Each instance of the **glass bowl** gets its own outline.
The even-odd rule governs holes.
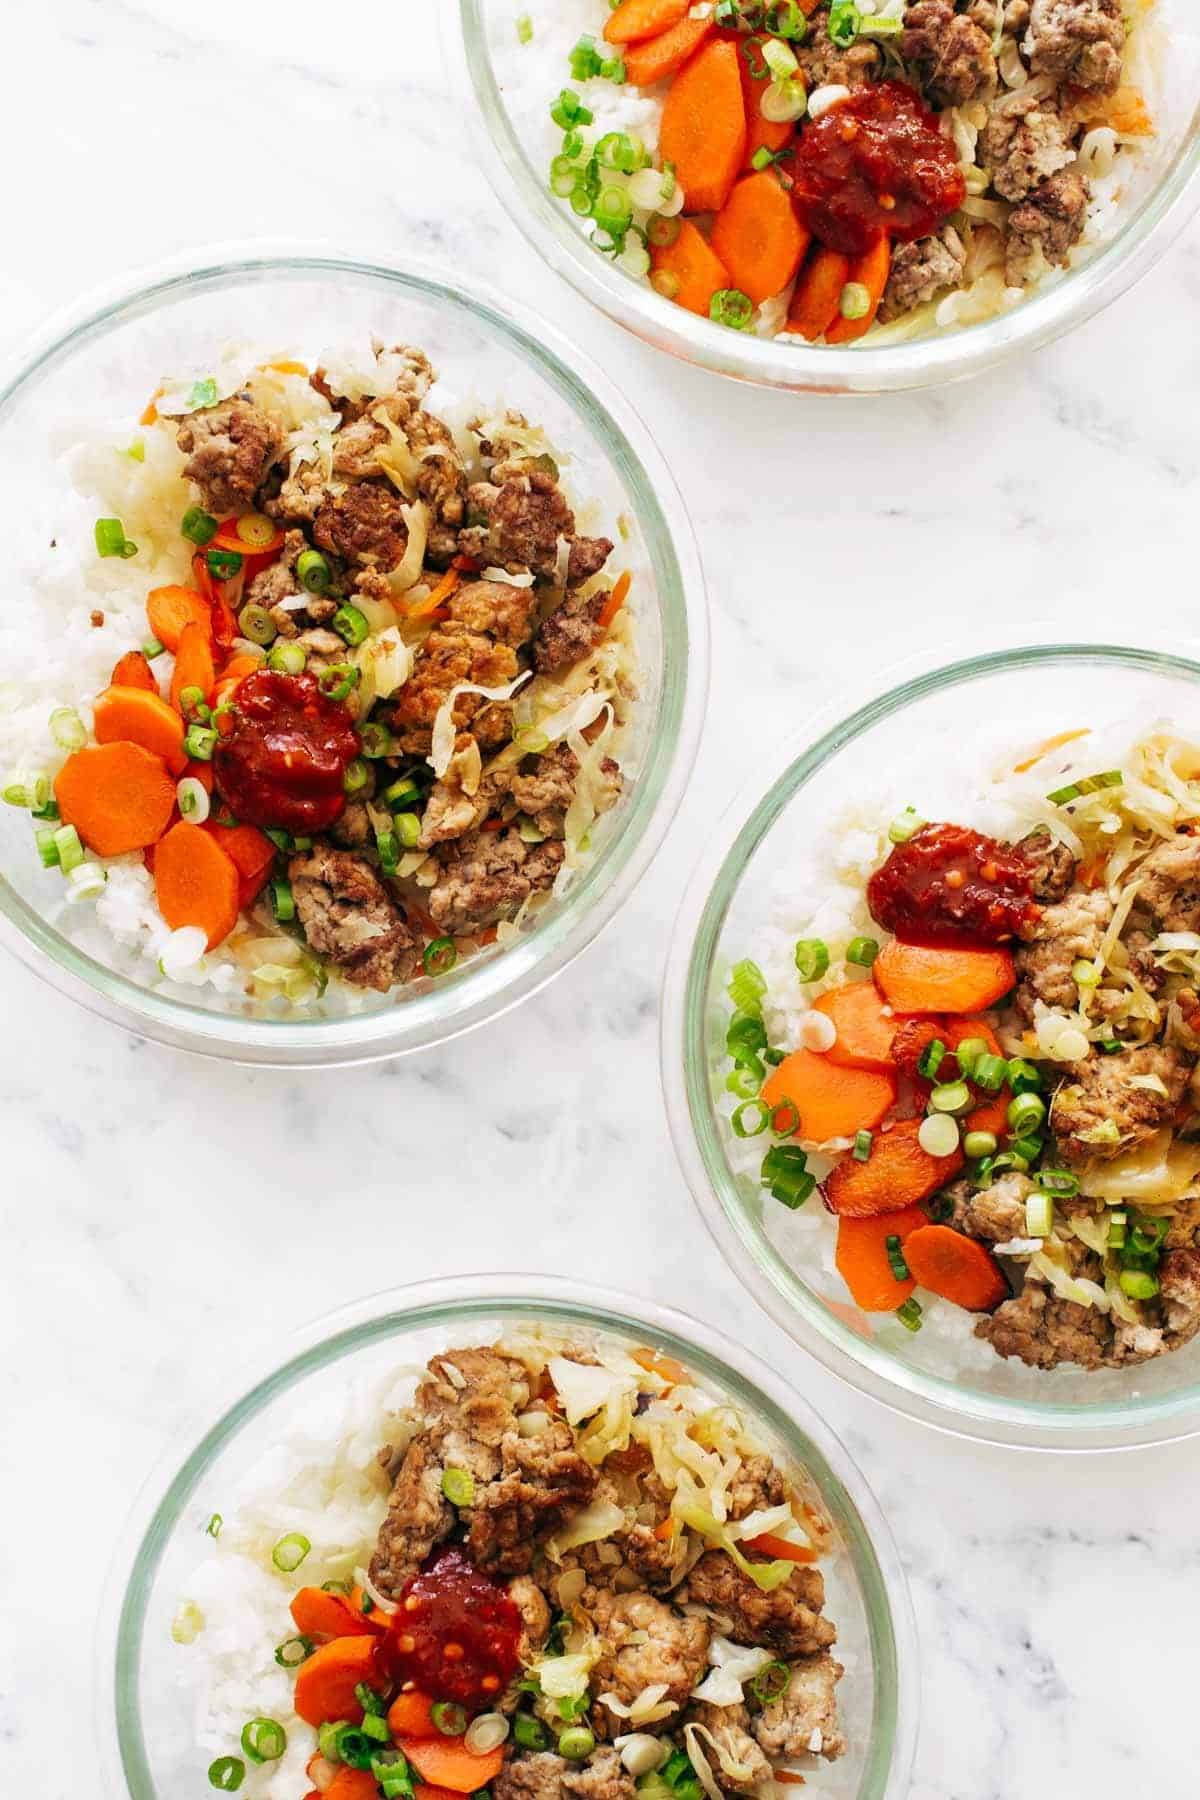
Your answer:
[[[1038,1372],[1000,1357],[970,1335],[970,1317],[937,1302],[939,1324],[911,1335],[888,1315],[860,1313],[831,1263],[832,1225],[815,1195],[800,1212],[789,1212],[759,1186],[762,1140],[738,1140],[730,1129],[724,1039],[731,1007],[725,989],[730,966],[743,956],[758,959],[767,929],[805,930],[808,894],[789,917],[789,897],[811,885],[815,896],[829,888],[819,844],[849,802],[887,820],[909,803],[934,819],[964,794],[963,772],[985,762],[992,737],[997,749],[1108,718],[1172,716],[1183,721],[1200,717],[1200,664],[1154,650],[1078,645],[1046,645],[979,656],[915,676],[834,724],[824,717],[763,794],[732,808],[689,886],[666,973],[662,1033],[664,1083],[675,1146],[703,1218],[736,1272],[771,1317],[832,1372],[896,1410],[948,1431],[1015,1447],[1090,1450],[1154,1444],[1200,1432],[1200,1341],[1130,1370]]]
[[[598,496],[607,519],[622,518],[628,531],[621,552],[634,572],[643,681],[632,776],[621,804],[603,821],[590,862],[566,895],[549,903],[535,927],[510,949],[487,951],[435,982],[422,981],[400,1002],[371,998],[359,1011],[339,1017],[285,1018],[219,1011],[179,989],[160,994],[106,964],[95,926],[85,947],[52,912],[62,897],[61,877],[40,867],[24,813],[0,806],[0,939],[61,991],[130,1031],[185,1049],[257,1064],[318,1065],[362,1061],[430,1047],[503,1011],[539,988],[576,956],[631,894],[674,814],[694,757],[707,688],[707,613],[702,573],[682,498],[648,431],[611,381],[536,316],[518,316],[494,295],[450,286],[429,270],[388,267],[290,247],[287,254],[253,255],[236,246],[167,265],[47,331],[23,368],[0,382],[0,477],[23,501],[10,510],[17,569],[43,555],[56,516],[54,503],[68,484],[55,459],[64,432],[135,421],[162,371],[192,366],[229,339],[280,350],[383,337],[424,346],[453,392],[519,407],[571,453],[579,490]]]
[[[199,1800],[210,1791],[195,1735],[197,1668],[188,1665],[189,1651],[172,1643],[171,1627],[189,1578],[203,1557],[204,1523],[215,1511],[233,1518],[239,1488],[263,1481],[260,1466],[277,1434],[302,1420],[310,1442],[319,1437],[324,1408],[337,1409],[355,1384],[375,1384],[391,1370],[410,1370],[457,1341],[486,1342],[517,1322],[607,1334],[628,1349],[648,1343],[684,1360],[716,1394],[744,1408],[785,1462],[799,1464],[819,1492],[834,1528],[834,1544],[825,1562],[829,1616],[839,1624],[838,1654],[847,1669],[840,1689],[850,1750],[811,1786],[829,1800],[900,1800],[907,1790],[916,1732],[919,1681],[915,1632],[903,1572],[886,1524],[864,1479],[832,1432],[782,1378],[705,1326],[662,1306],[576,1282],[518,1275],[459,1277],[382,1293],[320,1320],[293,1341],[284,1360],[240,1379],[236,1397],[150,1482],[131,1520],[112,1573],[102,1636],[98,1707],[103,1759],[110,1795],[147,1800]]]
[[[1176,31],[1156,144],[1134,181],[1137,196],[1128,196],[1118,229],[1062,277],[1050,280],[1010,313],[904,344],[819,349],[729,330],[663,299],[645,282],[630,277],[592,247],[548,186],[546,170],[559,142],[547,145],[545,117],[551,100],[570,75],[564,64],[547,75],[545,105],[533,116],[518,114],[505,97],[513,57],[521,53],[514,26],[519,10],[507,0],[458,0],[444,9],[443,40],[452,81],[479,140],[479,159],[503,208],[523,230],[541,257],[592,303],[647,343],[713,372],[765,386],[823,394],[864,394],[931,386],[981,373],[1023,350],[1039,347],[1093,316],[1148,272],[1200,202],[1200,49],[1181,0],[1161,0]],[[596,25],[577,8],[579,29],[594,30]],[[533,21],[536,45],[537,7],[525,8]]]

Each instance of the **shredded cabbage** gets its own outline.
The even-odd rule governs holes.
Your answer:
[[[572,1514],[565,1529],[551,1538],[546,1547],[550,1557],[556,1561],[566,1551],[606,1539],[611,1536],[625,1524],[625,1513],[622,1507],[601,1497]]]
[[[530,676],[530,671],[524,671],[508,684],[491,688],[469,682],[458,683],[453,686],[438,709],[431,734],[431,753],[427,760],[439,778],[445,773],[453,753],[457,732],[453,717],[456,700],[464,694],[475,694],[492,701],[507,701]]]
[[[743,1555],[728,1526],[719,1522],[700,1506],[686,1505],[677,1509],[684,1522],[718,1547],[725,1549],[740,1570],[764,1592],[769,1592],[780,1586],[791,1577],[795,1565],[782,1559],[764,1563],[753,1563]]]
[[[596,1659],[595,1654],[584,1651],[548,1658],[532,1666],[542,1693],[551,1698],[560,1700],[573,1698],[587,1693],[590,1673]]]
[[[612,1691],[599,1694],[598,1699],[616,1717],[629,1720],[634,1726],[655,1723],[670,1716],[676,1710],[676,1703],[664,1700],[669,1684],[665,1683],[648,1684],[630,1704],[623,1703]]]
[[[427,543],[430,518],[429,510],[423,501],[418,500],[409,505],[400,509],[409,535],[404,556],[401,561],[388,575],[388,582],[394,592],[402,593],[414,585],[422,574]]]
[[[711,1640],[708,1653],[712,1666],[709,1673],[693,1691],[692,1698],[719,1706],[740,1704],[744,1698],[743,1685],[775,1659],[774,1651],[762,1648],[746,1648],[718,1635]]]

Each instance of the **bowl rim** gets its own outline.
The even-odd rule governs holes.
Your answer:
[[[102,286],[64,308],[0,361],[0,416],[44,372],[65,362],[76,349],[184,295],[240,281],[345,276],[452,309],[531,366],[578,418],[627,489],[655,578],[656,608],[664,641],[662,691],[645,752],[645,780],[637,784],[626,821],[577,881],[557,917],[500,956],[475,959],[424,994],[365,1013],[313,1019],[248,1019],[160,995],[99,962],[64,938],[0,876],[0,941],[60,992],[128,1032],[195,1053],[259,1066],[314,1067],[360,1063],[429,1049],[495,1018],[539,990],[580,954],[616,914],[643,875],[677,813],[704,722],[709,681],[709,604],[703,567],[683,496],[650,430],[610,376],[534,310],[483,283],[451,281],[425,259],[390,260],[373,249],[281,238],[191,246]]]
[[[1004,672],[1043,665],[1088,663],[1177,675],[1200,683],[1200,663],[1165,648],[1051,641],[992,650],[943,663],[922,652],[887,671],[888,687],[847,710],[845,693],[832,699],[785,746],[767,786],[757,777],[726,810],[692,872],[675,923],[663,980],[659,1058],[669,1127],[678,1160],[701,1216],[727,1262],[771,1319],[830,1372],[894,1411],[948,1434],[1027,1451],[1110,1452],[1181,1440],[1200,1433],[1200,1384],[1148,1402],[1072,1406],[964,1393],[954,1381],[911,1368],[863,1339],[809,1296],[802,1282],[789,1279],[780,1255],[760,1256],[764,1236],[745,1215],[722,1151],[718,1123],[710,1103],[704,1029],[709,973],[723,923],[747,864],[790,801],[844,745],[933,692]]]
[[[1010,311],[972,325],[898,345],[836,349],[783,344],[718,327],[675,306],[595,252],[533,168],[510,122],[492,66],[481,9],[487,0],[458,0],[442,10],[442,46],[450,80],[481,145],[480,161],[494,193],[539,255],[606,316],[649,344],[716,374],[785,391],[832,395],[864,395],[906,390],[966,379],[1002,364],[1019,351],[1040,348],[1095,315],[1149,272],[1200,205],[1200,94],[1183,138],[1144,203],[1082,266],[1047,284]]]
[[[182,1426],[141,1487],[113,1553],[98,1620],[95,1724],[106,1788],[113,1797],[161,1800],[149,1770],[137,1698],[146,1601],[162,1555],[209,1463],[263,1407],[316,1371],[401,1331],[495,1316],[497,1309],[532,1314],[634,1337],[647,1335],[688,1356],[782,1437],[805,1465],[820,1469],[819,1483],[854,1566],[871,1646],[875,1717],[857,1800],[901,1800],[908,1791],[918,1732],[920,1693],[919,1646],[907,1575],[889,1526],[867,1479],[830,1425],[783,1375],[715,1328],[660,1301],[572,1278],[513,1272],[443,1277],[382,1290],[308,1321],[268,1353],[264,1343],[203,1407],[201,1420]]]

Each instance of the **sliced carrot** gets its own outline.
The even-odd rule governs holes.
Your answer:
[[[899,1013],[977,1013],[994,1004],[1015,985],[1015,972],[1011,954],[1003,948],[979,949],[906,945],[892,939],[879,954],[873,966],[873,977],[887,1000]]]
[[[761,79],[756,80],[752,72],[750,59],[741,51],[748,41],[744,33],[732,32],[727,35],[739,52],[738,61],[747,125],[747,137],[742,167],[747,172],[753,167],[752,159],[756,151],[764,148],[776,155],[793,143],[796,136],[796,128],[794,122],[777,122],[766,119],[761,110],[762,97],[770,85],[770,74],[762,60],[759,47],[755,64],[764,71]]]
[[[223,520],[207,548],[220,548],[257,561],[272,558],[284,544],[284,532],[276,527],[272,538],[263,545],[251,545],[237,533],[238,517]],[[265,516],[256,512],[249,516],[262,520]]]
[[[235,864],[239,878],[239,906],[243,909],[252,904],[269,878],[275,864],[276,848],[272,841],[254,826],[240,823],[233,827],[222,826],[210,818],[203,827]]]
[[[426,1738],[438,1735],[437,1728],[432,1722],[431,1711],[433,1703],[430,1697],[415,1690],[407,1690],[400,1693],[392,1703],[387,1714],[389,1726],[394,1736],[407,1736],[413,1738]]]
[[[377,1639],[363,1635],[337,1637],[316,1649],[299,1668],[293,1691],[293,1703],[296,1713],[314,1728],[327,1721],[361,1722],[363,1710],[356,1696],[356,1687],[362,1683],[371,1684],[376,1670]]]
[[[158,694],[158,684],[147,658],[141,651],[129,651],[119,659],[112,672],[111,686],[141,688]]]
[[[906,1236],[929,1223],[926,1214],[915,1204],[897,1211],[862,1217],[843,1216],[839,1219],[836,1255],[836,1265],[858,1306],[865,1311],[894,1311],[910,1296],[916,1285],[913,1279],[898,1280],[892,1272],[887,1251],[887,1238],[897,1235],[903,1243]]]
[[[843,1067],[866,1069],[889,1073],[894,1069],[892,1045],[899,1021],[885,1010],[886,1003],[873,982],[868,980],[844,984],[821,995],[813,1003],[814,1010],[824,1013],[835,1025],[838,1039],[826,1054],[829,1060]]]
[[[963,1132],[990,1132],[998,1137],[1008,1133],[1007,1109],[1013,1095],[1006,1084],[994,1096],[984,1093],[979,1105],[963,1119]],[[981,1039],[987,1046],[989,1055],[1003,1057],[1003,1051],[999,1040],[987,1020],[980,1017],[967,1016],[947,1019],[945,1023],[945,1042],[951,1055],[960,1044],[972,1038]],[[954,1078],[958,1065],[953,1062],[947,1076]]]
[[[623,55],[627,84],[637,87],[649,86],[677,73],[712,35],[714,24],[713,18],[695,19],[685,15],[677,24],[655,36],[630,46]]]
[[[406,609],[405,617],[409,620],[424,619],[438,613],[444,604],[454,593],[460,584],[461,577],[458,571],[451,567],[425,598],[414,603]]]
[[[669,246],[652,246],[651,259],[658,289],[678,304],[704,317],[708,317],[713,294],[729,286],[729,273],[699,229],[690,220],[682,219],[678,234]],[[668,283],[675,288],[668,293]]]
[[[147,598],[147,617],[152,634],[169,650],[176,653],[185,626],[192,622],[211,636],[212,620],[210,608],[203,594],[192,588],[177,585],[152,589]]]
[[[689,1385],[692,1379],[688,1370],[676,1359],[658,1350],[648,1347],[643,1347],[632,1352],[632,1358],[637,1364],[648,1372],[656,1374],[673,1385]]]
[[[379,1628],[372,1625],[369,1618],[356,1611],[347,1596],[317,1587],[304,1587],[294,1594],[290,1603],[291,1614],[298,1631],[304,1636],[312,1638],[336,1638],[351,1635],[376,1635]]]
[[[869,1158],[863,1162],[847,1156],[833,1168],[821,1187],[828,1210],[840,1216],[861,1217],[896,1212],[919,1203],[953,1178],[964,1164],[961,1149],[946,1157],[932,1157],[919,1144],[918,1137],[921,1121],[916,1118],[899,1122],[875,1137]]]
[[[818,1559],[818,1552],[810,1546],[800,1545],[773,1533],[765,1532],[745,1541],[746,1547],[766,1556],[800,1565],[814,1564]]]
[[[184,626],[180,638],[170,688],[171,705],[182,713],[182,697],[187,688],[197,688],[202,692],[206,703],[211,700],[215,683],[215,672],[211,635],[193,621]]]
[[[622,607],[630,589],[632,578],[630,571],[626,570],[620,573],[597,618],[597,624],[600,629],[606,631],[611,625]]]
[[[684,193],[684,208],[690,213],[719,211],[728,196],[743,160],[747,131],[737,51],[732,44],[716,39],[705,44],[678,73],[665,98],[660,125],[660,148],[663,160],[673,162]]]
[[[895,1077],[888,1073],[844,1067],[830,1061],[825,1055],[803,1049],[789,1055],[779,1064],[761,1091],[764,1104],[773,1108],[789,1100],[801,1116],[799,1135],[809,1142],[822,1143],[834,1138],[853,1137],[858,1130],[877,1128],[895,1102],[897,1091]]]
[[[789,306],[787,328],[813,342],[824,334],[837,315],[841,294],[846,281],[850,265],[848,257],[819,245],[802,268]]]
[[[1089,734],[1091,728],[1080,728],[1055,734],[1042,741],[1028,757],[1014,765],[1014,773],[1024,773],[1029,771],[1045,756],[1054,750]]]
[[[97,742],[103,744],[121,741],[139,744],[161,757],[175,776],[182,775],[189,759],[183,748],[184,726],[179,714],[157,693],[138,687],[110,687],[98,696],[94,704],[94,734]]]
[[[427,1783],[461,1794],[474,1793],[488,1786],[500,1772],[505,1760],[503,1747],[477,1756],[466,1749],[461,1739],[448,1738],[424,1739],[399,1736],[396,1741],[404,1756]]]
[[[414,1800],[460,1800],[460,1796],[453,1790],[418,1782],[414,1787]]]
[[[1009,1285],[996,1259],[980,1241],[968,1237],[945,1225],[927,1224],[904,1241],[905,1260],[918,1285],[970,1311],[991,1311],[1010,1295]]]
[[[55,779],[55,794],[63,822],[75,826],[84,844],[102,857],[115,856],[154,845],[167,829],[175,804],[175,782],[162,757],[133,742],[121,741],[88,746],[68,757]]]
[[[323,1800],[378,1800],[380,1790],[375,1778],[369,1770],[344,1766],[338,1769],[323,1796]]]
[[[189,761],[185,770],[185,777],[199,781],[211,798],[214,787],[214,779],[212,767],[210,762],[196,761]]]
[[[208,832],[183,820],[172,827],[156,847],[154,865],[156,897],[159,910],[171,930],[196,925],[206,933],[209,950],[215,947],[234,929],[239,913],[240,879],[236,865]]]
[[[798,221],[792,202],[772,170],[764,170],[738,180],[712,225],[711,244],[728,269],[734,286],[745,292],[756,306],[785,288],[792,280],[808,245],[809,235]]]
[[[603,36],[608,43],[619,44],[634,43],[657,37],[678,24],[688,13],[690,0],[623,0],[610,14],[603,27]]]
[[[848,272],[847,280],[866,289],[869,309],[860,317],[851,319],[838,314],[826,330],[826,341],[830,344],[841,344],[855,341],[866,333],[874,322],[886,286],[891,264],[891,242],[882,237],[871,249],[852,263]]]

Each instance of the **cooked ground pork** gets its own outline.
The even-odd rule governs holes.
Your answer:
[[[835,1627],[820,1615],[824,1600],[824,1581],[818,1569],[799,1566],[785,1584],[765,1594],[723,1552],[709,1551],[698,1560],[680,1591],[692,1602],[709,1607],[728,1624],[727,1634],[736,1642],[770,1647],[783,1658],[810,1655],[830,1645],[837,1639]]]
[[[419,953],[410,930],[369,863],[359,856],[317,842],[311,851],[292,857],[288,870],[298,918],[311,948],[335,962],[348,982],[383,992],[398,983],[411,979],[419,964]]]
[[[1000,1356],[1017,1358],[1032,1368],[1049,1369],[1063,1362],[1072,1362],[1089,1371],[1104,1365],[1111,1341],[1112,1329],[1108,1316],[1098,1309],[1058,1298],[1039,1276],[1030,1271],[1019,1295],[1001,1304],[993,1314],[976,1324],[975,1335],[988,1341]],[[1099,1259],[1093,1259],[1099,1272]]]
[[[1034,74],[1052,76],[1055,80],[1106,93],[1114,92],[1119,85],[1126,30],[1120,0],[1032,0],[1028,31],[1021,46]]]
[[[562,1523],[567,1516],[589,1502],[597,1482],[596,1471],[574,1450],[572,1434],[564,1422],[557,1419],[549,1430],[525,1439],[514,1430],[506,1435],[501,1446],[501,1476],[477,1494],[471,1508],[467,1545],[474,1562],[488,1573],[516,1576],[528,1572],[538,1548]]]
[[[956,13],[952,0],[918,0],[906,10],[900,53],[918,78],[929,102],[936,108],[953,107],[989,96],[996,87],[996,63],[989,34],[965,14]]]
[[[1114,910],[1103,889],[1091,892],[1073,891],[1060,903],[1047,907],[1031,930],[1032,941],[1018,947],[1013,958],[1018,978],[1014,1002],[1023,1019],[1034,1020],[1037,1000],[1051,1007],[1075,1009],[1079,994],[1071,972],[1077,960],[1094,960]]]
[[[540,1587],[529,1576],[518,1576],[508,1583],[508,1595],[521,1613],[523,1627],[520,1650],[522,1665],[528,1664],[545,1643],[551,1629],[551,1614],[548,1602]]]
[[[977,1189],[966,1179],[946,1190],[953,1202],[954,1210],[949,1222],[957,1229],[972,1237],[994,1243],[1001,1243],[1026,1237],[1026,1198],[1035,1185],[1024,1175],[1013,1171],[995,1179],[990,1187]]]
[[[1165,1311],[1166,1336],[1172,1348],[1178,1348],[1190,1341],[1200,1330],[1200,1249],[1171,1249],[1162,1257],[1159,1273],[1162,1300]]]
[[[751,1720],[748,1707],[743,1704],[719,1706],[698,1701],[688,1709],[687,1721],[705,1729],[734,1764],[746,1772],[736,1781],[727,1774],[723,1764],[715,1771],[724,1790],[731,1793],[751,1793],[763,1782],[772,1779],[773,1771],[770,1761],[751,1733]],[[706,1752],[712,1747],[702,1738],[701,1743]]]
[[[1137,1147],[1173,1118],[1189,1079],[1193,1063],[1178,1050],[1164,1045],[1151,1045],[1110,1055],[1092,1053],[1085,1061],[1072,1065],[1051,1103],[1050,1122],[1061,1154],[1072,1163],[1094,1159],[1107,1160]],[[1152,1086],[1138,1085],[1149,1078]]]
[[[558,673],[591,652],[602,636],[597,620],[608,595],[600,593],[586,599],[569,591],[563,600],[540,625],[534,637],[534,660],[540,673]]]
[[[829,36],[829,11],[824,6],[810,15],[808,30],[802,42],[795,44],[794,49],[808,92],[829,83],[852,87],[878,79],[884,63],[877,44],[861,38],[848,48],[840,48]]]
[[[1021,841],[1018,847],[1031,869],[1033,898],[1044,904],[1055,904],[1065,899],[1073,884],[1077,864],[1075,858],[1066,845],[1056,842],[1044,828],[1031,833]]]
[[[762,1709],[755,1721],[754,1733],[763,1749],[772,1756],[793,1758],[810,1751],[832,1760],[845,1753],[846,1741],[839,1727],[836,1700],[836,1686],[845,1670],[830,1654],[823,1652],[794,1662],[788,1687],[782,1696]]]
[[[252,401],[248,394],[242,394],[186,416],[177,427],[177,446],[189,458],[183,474],[199,488],[205,508],[218,517],[247,510],[284,448],[284,433],[275,419]]]
[[[603,1695],[610,1694],[629,1707],[647,1686],[665,1684],[664,1702],[681,1708],[704,1674],[711,1632],[706,1620],[684,1614],[646,1593],[614,1595],[609,1589],[588,1590],[582,1603],[601,1640],[601,1655],[592,1672],[592,1689],[601,1697],[596,1710],[603,1708]]]
[[[880,310],[882,320],[894,318],[930,301],[944,291],[961,285],[966,263],[966,247],[954,227],[946,224],[938,234],[895,246],[887,285]]]
[[[979,163],[991,171],[993,187],[1002,198],[1012,201],[1023,201],[1039,184],[1065,167],[1074,157],[1066,127],[1052,99],[1038,94],[1024,95],[1019,91],[992,112],[980,136],[978,148]]]
[[[542,1752],[509,1760],[492,1784],[493,1800],[632,1800],[636,1791],[633,1779],[625,1770],[616,1751],[609,1746],[601,1746],[585,1764],[572,1763],[552,1752]]]
[[[1153,850],[1137,868],[1139,888],[1137,904],[1152,915],[1160,931],[1200,931],[1200,834],[1180,833]]]
[[[449,617],[446,629],[451,630],[451,624],[466,633],[489,636],[499,643],[516,650],[528,640],[532,627],[531,617],[535,596],[532,589],[503,582],[477,580],[459,587],[446,604]]]
[[[442,874],[428,894],[429,913],[442,930],[453,935],[482,929],[516,912],[529,895],[552,886],[565,857],[562,844],[551,841],[527,846],[515,829],[494,832],[474,831],[439,849]]]
[[[1010,286],[1024,285],[1038,278],[1048,266],[1064,266],[1070,250],[1082,236],[1086,221],[1088,190],[1083,178],[1076,170],[1065,170],[1042,182],[1009,216],[1005,258],[1005,276]]]
[[[403,500],[389,483],[365,481],[349,484],[343,491],[327,493],[313,519],[313,537],[322,549],[351,564],[385,570],[393,568],[401,561],[407,548],[408,532],[403,515]]]
[[[432,728],[440,708],[454,686],[466,682],[486,687],[505,686],[515,678],[520,669],[514,649],[484,634],[439,626],[429,633],[411,676],[398,693],[390,713],[390,722],[405,753],[426,754],[430,748]],[[511,739],[511,709],[501,703],[489,703],[476,694],[461,694],[454,703],[453,718],[457,729],[469,727],[483,748],[497,748]]]
[[[554,477],[542,468],[499,464],[491,480],[472,484],[467,493],[467,524],[460,536],[461,551],[489,565],[498,565],[512,572],[530,571],[548,581],[559,577],[559,541],[569,544],[566,580],[577,583],[604,563],[613,546],[608,539],[581,539],[577,548],[574,515]]]
[[[781,1472],[769,1456],[759,1455],[745,1459],[729,1490],[728,1501],[728,1515],[731,1520],[741,1520],[753,1512],[768,1509],[784,1503],[787,1498],[787,1485]]]

